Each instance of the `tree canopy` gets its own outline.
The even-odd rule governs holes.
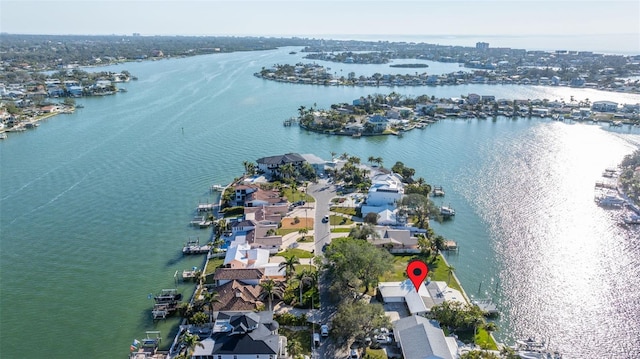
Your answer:
[[[362,287],[364,287],[362,294],[366,294],[371,286],[375,286],[378,282],[378,278],[391,269],[392,257],[387,251],[377,248],[367,241],[350,238],[335,238],[327,248],[325,254],[327,261],[326,267],[329,277],[333,279],[331,290],[337,293],[357,292]]]
[[[384,310],[381,304],[375,303],[374,304],[358,301],[351,303],[345,303],[339,307],[332,321],[332,326],[331,335],[339,342],[347,342],[354,338],[363,339],[371,335],[376,328],[389,327],[389,320],[384,313]]]

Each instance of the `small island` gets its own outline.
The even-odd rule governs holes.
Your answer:
[[[389,65],[390,67],[399,68],[426,68],[430,66],[428,64],[418,63],[410,63],[408,64],[393,64]]]

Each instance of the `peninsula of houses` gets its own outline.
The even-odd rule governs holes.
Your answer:
[[[89,73],[76,68],[63,70],[47,76],[36,73],[32,74],[22,73],[22,78],[15,78],[16,82],[12,83],[0,83],[0,100],[2,104],[0,108],[0,138],[6,138],[6,132],[16,132],[23,131],[39,126],[37,122],[59,114],[73,113],[77,107],[74,99],[83,97],[113,95],[119,92],[125,92],[125,88],[118,88],[116,84],[126,82],[136,78],[126,71],[120,73],[108,72]]]
[[[221,190],[221,211],[210,215],[216,218],[204,267],[197,278],[195,291],[190,301],[178,306],[182,321],[174,341],[168,346],[161,347],[158,339],[150,339],[145,346],[135,339],[130,358],[301,358],[368,357],[417,359],[427,357],[452,359],[481,348],[497,350],[497,344],[487,333],[497,328],[482,317],[498,313],[490,302],[472,302],[461,287],[440,251],[457,249],[456,243],[435,235],[429,228],[429,218],[433,218],[430,196],[444,196],[444,191],[412,178],[414,171],[398,162],[390,169],[383,167],[381,159],[369,158],[370,165],[362,164],[360,158],[343,154],[326,161],[313,154],[286,153],[244,163],[245,175]],[[391,266],[390,262],[408,263],[414,257],[428,262],[432,272],[417,291],[404,275],[405,265]],[[370,254],[368,266],[381,269],[369,279],[350,267]],[[462,320],[455,324],[444,318],[463,314],[474,319],[473,323]],[[338,258],[351,257],[342,269],[350,274],[336,272]],[[413,192],[427,195],[420,201],[404,201],[405,197]],[[367,313],[356,317],[344,313],[354,306]],[[376,285],[362,293],[363,284],[370,280]],[[331,294],[337,290],[346,295],[338,299]],[[337,288],[346,281],[357,286]],[[358,250],[340,251],[357,245]],[[447,335],[441,328],[441,324],[448,327]]]
[[[417,128],[423,128],[442,119],[483,119],[501,117],[546,118],[561,121],[569,121],[602,122],[617,126],[625,124],[636,125],[640,124],[640,104],[621,104],[610,101],[596,101],[592,102],[588,99],[577,101],[572,98],[567,101],[531,99],[497,99],[491,95],[481,95],[473,93],[457,98],[437,98],[424,95],[415,98],[407,97],[393,92],[387,95],[380,94],[370,95],[353,100],[351,104],[346,103],[334,104],[327,110],[302,106],[298,109],[299,117],[283,121],[286,126],[297,123],[305,130],[321,133],[356,137],[378,135],[401,135],[405,132]]]

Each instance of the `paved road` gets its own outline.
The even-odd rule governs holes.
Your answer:
[[[321,255],[323,246],[331,242],[330,223],[322,223],[322,219],[325,215],[329,215],[330,200],[336,196],[336,189],[334,185],[329,183],[327,179],[321,179],[315,184],[309,186],[308,193],[314,197],[316,201],[314,235],[315,233],[315,254]],[[321,303],[319,312],[316,316],[319,324],[326,324],[330,323],[331,316],[335,313],[336,307],[331,303],[328,292],[328,288],[330,279],[322,274],[318,282]],[[315,354],[315,358],[345,358],[348,353],[344,351],[344,348],[337,348],[330,337],[328,338],[322,338],[321,343]]]

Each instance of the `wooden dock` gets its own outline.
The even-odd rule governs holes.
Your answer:
[[[212,225],[214,223],[210,220],[207,220],[205,216],[199,215],[198,216],[194,216],[192,220],[190,221],[190,225],[201,228],[206,228]]]
[[[208,244],[204,245],[200,245],[199,243],[199,239],[189,239],[187,243],[183,246],[182,253],[187,255],[196,254],[205,254],[209,252],[211,250],[212,246]]]

